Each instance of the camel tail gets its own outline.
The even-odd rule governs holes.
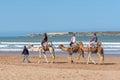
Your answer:
[[[55,60],[55,52],[53,48],[53,54]]]

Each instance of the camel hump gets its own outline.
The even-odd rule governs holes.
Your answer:
[[[77,43],[73,43],[75,44],[72,44],[72,51],[75,52],[79,49],[79,45]]]
[[[52,41],[47,41],[49,42],[45,42],[44,44],[45,48],[47,46],[48,47],[53,46]]]
[[[73,42],[72,47],[78,47],[80,46],[76,43],[74,43]]]
[[[102,42],[98,42],[90,45],[92,46],[89,48],[95,48],[102,47]]]

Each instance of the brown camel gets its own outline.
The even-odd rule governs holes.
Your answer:
[[[59,44],[59,48],[64,51],[68,53],[69,55],[69,56],[71,63],[73,63],[72,56],[73,53],[78,53],[78,59],[80,59],[81,55],[84,59],[84,53],[82,49],[77,46],[73,49],[69,47],[65,47],[65,46],[61,44],[60,46]]]
[[[47,49],[43,49],[42,47],[37,47],[36,49],[33,45],[29,44],[31,45],[28,45],[31,50],[34,51],[39,52],[39,58],[40,58],[38,62],[39,63],[42,61],[40,60],[42,55],[43,54],[46,61],[48,64],[48,60],[47,57],[45,53],[47,51],[49,51],[52,57],[52,62],[54,63],[55,56],[55,52],[53,47],[49,46],[48,45]]]
[[[83,43],[82,42],[78,42],[78,44],[80,47],[84,52],[88,52],[88,57],[87,64],[89,64],[90,58],[95,65],[96,63],[92,58],[92,54],[94,53],[98,54],[98,55],[100,58],[100,63],[103,63],[104,59],[104,51],[102,45],[102,43],[101,42],[97,42],[97,47],[93,48],[91,48],[88,46],[84,47]]]

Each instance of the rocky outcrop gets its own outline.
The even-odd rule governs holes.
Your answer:
[[[97,36],[120,36],[120,32],[96,32],[97,34]],[[74,32],[60,32],[62,33],[58,32],[60,33],[48,33],[49,36],[65,36],[63,35],[71,36],[72,33],[73,35]],[[91,35],[95,32],[75,32],[75,34],[78,36],[93,36]],[[33,37],[36,36],[42,36],[44,34],[28,34],[27,36]]]

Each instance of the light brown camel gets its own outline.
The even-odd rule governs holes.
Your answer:
[[[102,43],[101,42],[97,42],[97,47],[93,48],[91,48],[88,46],[84,47],[83,43],[82,42],[78,42],[78,44],[80,47],[84,52],[88,52],[88,57],[87,64],[89,64],[90,58],[95,65],[96,63],[92,58],[92,54],[94,53],[98,54],[98,55],[100,58],[100,62],[98,63],[103,63],[104,59],[104,51],[102,45]]]
[[[54,63],[55,56],[55,52],[53,47],[49,46],[48,45],[47,49],[43,49],[42,47],[38,47],[36,48],[31,44],[27,46],[31,49],[31,51],[39,52],[39,57],[40,59],[38,61],[39,64],[41,62],[40,58],[41,60],[42,55],[42,53],[44,57],[47,63],[48,63],[48,61],[47,57],[45,53],[47,51],[49,51],[50,55],[51,53],[52,59],[52,63]]]
[[[72,56],[73,53],[78,53],[78,59],[80,59],[81,55],[84,59],[84,53],[82,49],[78,47],[77,46],[73,49],[69,47],[65,47],[65,46],[61,44],[60,46],[59,44],[59,48],[64,51],[68,53],[69,57],[67,58],[70,58],[71,63],[73,63]]]

